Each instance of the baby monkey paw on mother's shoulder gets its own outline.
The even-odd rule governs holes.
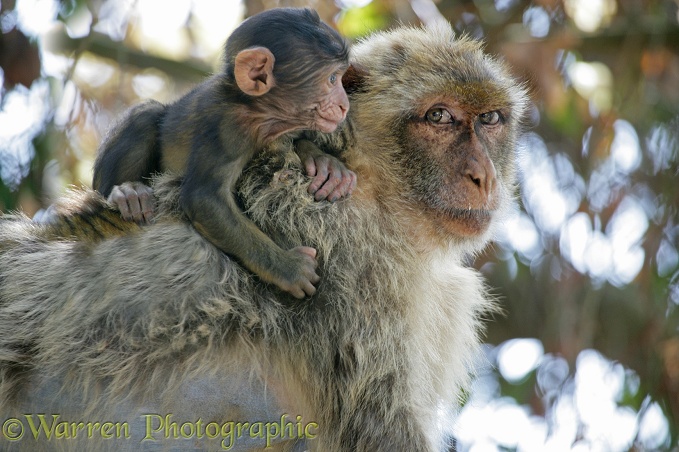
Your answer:
[[[338,159],[328,154],[322,154],[318,155],[308,156],[302,161],[307,173],[307,174],[313,178],[308,188],[308,192],[313,195],[316,201],[327,200],[331,202],[337,201],[343,198],[349,197],[356,187],[357,179],[356,174],[350,170]]]
[[[347,168],[344,163],[337,158],[323,151],[313,141],[306,139],[300,139],[295,142],[295,151],[299,157],[307,173],[312,179],[308,188],[308,193],[313,194],[316,201],[327,200],[331,202],[339,201],[339,199],[349,197],[356,187],[357,177],[355,173]]]
[[[149,223],[154,218],[156,207],[152,188],[140,182],[125,182],[120,185],[115,185],[112,190],[107,200],[111,204],[115,206],[120,211],[123,218],[128,221],[134,221],[138,223]]]

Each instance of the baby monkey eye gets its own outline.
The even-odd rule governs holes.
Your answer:
[[[442,108],[433,108],[426,113],[426,119],[433,123],[452,123],[452,117],[449,112]]]
[[[496,111],[491,111],[493,112],[488,112],[480,114],[479,117],[480,122],[485,125],[495,125],[499,123],[500,119],[500,114]]]

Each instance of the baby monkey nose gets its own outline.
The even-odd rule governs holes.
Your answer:
[[[345,119],[350,107],[349,101],[347,96],[345,94],[343,99],[338,103],[338,106],[341,111],[342,117],[342,119]]]

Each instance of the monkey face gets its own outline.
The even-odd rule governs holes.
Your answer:
[[[313,65],[307,63],[304,69],[294,68],[302,74],[292,80],[287,80],[282,77],[276,78],[276,83],[266,94],[256,98],[252,97],[248,99],[249,105],[243,109],[240,116],[244,123],[266,124],[266,132],[259,142],[266,143],[286,133],[302,130],[311,130],[326,133],[334,132],[345,119],[349,110],[349,100],[342,83],[342,78],[348,65],[343,62],[326,62],[322,67],[318,68],[319,63],[315,61]],[[283,66],[278,72],[293,71],[289,67]],[[257,129],[256,125],[246,127]]]
[[[306,104],[305,110],[311,114],[310,122],[307,126],[308,129],[328,133],[334,132],[341,123],[345,120],[349,107],[349,101],[342,84],[342,76],[346,70],[346,66],[337,66],[328,68],[321,77],[318,77],[312,86],[317,88],[313,90],[306,90],[314,93],[309,98]]]
[[[352,68],[346,80],[354,83],[347,86],[354,104],[352,115],[364,122],[373,121],[362,142],[376,142],[393,151],[382,151],[378,144],[375,153],[395,154],[398,167],[388,169],[398,174],[398,189],[405,190],[414,215],[433,222],[436,226],[428,235],[444,241],[449,240],[475,248],[489,238],[502,213],[508,210],[515,180],[515,147],[520,121],[526,108],[527,96],[523,87],[514,80],[502,63],[483,53],[480,43],[464,37],[457,38],[450,27],[431,27],[423,33],[417,29],[400,30],[398,34],[386,33],[369,43],[360,43],[353,47]],[[395,131],[395,142],[386,142],[373,131]]]
[[[496,212],[508,202],[508,186],[513,178],[513,172],[500,157],[508,140],[507,112],[501,108],[495,108],[491,105],[472,106],[452,96],[437,96],[425,103],[405,120],[401,154],[406,181],[410,181],[410,197],[420,205],[447,232],[456,236],[467,237],[482,235],[487,231]],[[505,166],[499,174],[497,167],[498,163]]]

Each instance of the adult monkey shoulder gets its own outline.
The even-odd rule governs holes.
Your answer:
[[[248,18],[232,34],[226,42],[223,69],[173,104],[166,106],[152,101],[133,108],[105,140],[95,165],[94,187],[120,205],[124,216],[126,205],[136,206],[134,196],[141,190],[141,214],[146,217],[152,209],[151,199],[138,182],[155,171],[172,171],[183,176],[180,204],[196,229],[221,250],[237,258],[244,266],[264,280],[299,298],[314,294],[318,276],[315,272],[316,249],[302,245],[288,250],[282,250],[241,213],[233,197],[233,190],[243,168],[259,151],[284,135],[308,129],[331,133],[344,119],[350,105],[340,80],[347,67],[348,48],[339,34],[322,22],[313,10],[281,8],[269,10]],[[311,189],[318,199],[327,197],[332,201],[349,194],[355,185],[355,176],[337,160],[319,153],[307,154],[310,163],[307,169],[314,176],[330,168],[334,174],[318,187],[312,184]],[[130,190],[131,200],[118,190]],[[139,142],[130,141],[139,136]]]
[[[112,410],[120,402],[149,394],[169,404],[176,403],[178,387],[192,376],[220,375],[238,367],[241,357],[255,360],[248,365],[268,381],[274,380],[284,405],[282,411],[318,423],[317,436],[307,442],[308,449],[320,451],[443,451],[450,419],[448,408],[454,406],[467,382],[479,344],[480,321],[490,305],[479,274],[463,265],[463,256],[484,246],[508,206],[514,178],[513,154],[527,95],[499,62],[483,53],[478,42],[455,38],[450,28],[424,29],[401,28],[372,36],[356,47],[352,59],[358,69],[359,88],[351,94],[352,107],[345,130],[321,138],[321,147],[347,144],[346,163],[363,181],[346,203],[314,203],[305,195],[305,178],[295,164],[273,163],[284,155],[261,155],[244,174],[240,189],[246,210],[262,230],[287,248],[307,239],[317,247],[324,276],[310,301],[296,302],[258,282],[178,220],[164,220],[129,235],[102,241],[83,254],[75,244],[32,243],[30,230],[23,241],[39,247],[40,263],[29,250],[19,247],[2,251],[0,274],[11,286],[0,285],[0,387],[20,395],[31,374],[47,369],[68,375],[73,389],[106,385],[106,398],[87,400],[99,410]],[[161,208],[176,201],[174,188],[161,196]],[[211,400],[223,410],[234,400]]]

